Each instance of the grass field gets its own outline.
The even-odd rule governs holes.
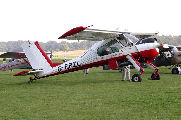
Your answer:
[[[142,76],[143,78],[142,82],[136,83],[137,82],[120,81],[122,77],[122,73],[117,70],[113,70],[103,71],[101,66],[96,68],[91,68],[88,75],[83,75],[82,70],[70,73],[63,74],[52,77],[45,78],[37,80],[32,83],[28,83],[29,78],[30,76],[15,77],[12,75],[19,72],[23,70],[16,70],[12,73],[8,73],[8,71],[0,71],[0,119],[57,119],[101,119],[147,119],[181,119],[181,76],[171,74],[171,70],[166,67],[161,67],[159,72],[161,75],[161,80],[154,81],[148,80],[153,72],[151,69],[145,68],[145,71]],[[131,77],[134,73],[138,73],[135,69],[131,69]],[[54,62],[59,62],[59,60],[55,58]]]

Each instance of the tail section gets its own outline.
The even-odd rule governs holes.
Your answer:
[[[21,45],[26,55],[26,56],[28,59],[33,69],[42,69],[44,71],[50,70],[53,66],[53,64],[49,57],[46,54],[42,49],[39,44],[38,41],[34,42],[31,42],[27,41],[29,42]]]

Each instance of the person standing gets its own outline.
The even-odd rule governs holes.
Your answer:
[[[131,83],[130,74],[130,65],[126,66],[124,66],[123,69],[122,81],[126,81],[125,80],[127,76],[127,81],[130,81]]]
[[[89,68],[85,69],[83,69],[83,74],[86,75],[84,74],[88,75]]]
[[[6,58],[3,58],[3,64],[7,63],[6,62]]]
[[[9,62],[9,63],[13,61],[12,60],[10,57]],[[13,69],[10,69],[9,72],[9,74],[11,70],[13,73]]]
[[[66,56],[64,56],[64,60],[63,60],[65,64],[66,60]]]

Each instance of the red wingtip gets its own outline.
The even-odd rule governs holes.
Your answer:
[[[89,27],[93,26],[92,24],[91,26],[87,26]]]
[[[77,27],[72,29],[65,33],[61,36],[57,39],[59,39],[64,38],[68,36],[70,36],[77,33],[84,31],[87,27],[79,26],[81,27]]]

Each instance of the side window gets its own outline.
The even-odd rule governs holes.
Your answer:
[[[119,52],[119,49],[116,47],[110,47],[113,45],[118,42],[117,41],[115,38],[114,40],[112,40],[104,45],[97,49],[97,52],[98,56],[102,56],[110,54],[115,52]]]
[[[122,45],[125,46],[127,45],[127,42],[125,36],[122,34],[120,34],[117,38]]]
[[[128,44],[126,40],[121,40],[120,42],[123,46],[127,46]]]
[[[133,37],[128,34],[120,34],[117,38],[122,45],[126,47],[128,46],[132,46],[133,45],[133,41],[132,43],[131,38]]]

